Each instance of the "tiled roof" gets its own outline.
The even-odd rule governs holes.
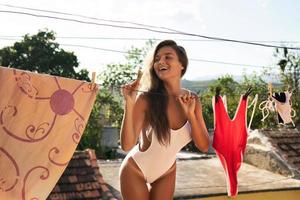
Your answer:
[[[76,151],[60,179],[59,180],[46,200],[101,200],[115,200],[120,199],[119,193],[115,190],[105,182],[99,170],[99,165],[98,167],[97,160],[94,150],[88,149],[84,151]]]
[[[272,172],[281,174],[287,176],[295,176],[300,177],[300,131],[296,129],[282,128],[278,129],[270,129],[256,130],[251,132],[248,138],[247,146],[246,151],[244,157],[244,161],[255,166],[272,171]]]
[[[267,136],[269,137],[270,141],[272,144],[277,150],[283,159],[293,168],[300,172],[300,132],[296,129],[281,129],[279,130],[264,130],[263,133]]]

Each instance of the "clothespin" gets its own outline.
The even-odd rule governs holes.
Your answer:
[[[95,82],[96,72],[92,72],[92,82],[94,85]]]
[[[142,75],[141,67],[140,69],[139,67],[137,75],[137,79],[140,79]]]
[[[288,84],[288,89],[287,90],[290,94],[294,93],[295,89],[289,85]]]
[[[271,82],[269,83],[268,84],[269,97],[271,97],[273,93],[272,90],[272,83]]]
[[[243,99],[247,98],[250,94],[252,91],[252,86],[249,86],[249,87],[246,92],[243,96]]]
[[[92,76],[91,89],[93,90],[95,88],[96,84],[95,85],[96,72],[92,72]]]
[[[221,87],[216,87],[215,90],[215,102],[219,101],[218,100],[218,96],[219,97],[221,91]]]

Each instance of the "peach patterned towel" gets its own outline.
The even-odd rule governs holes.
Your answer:
[[[25,71],[10,68],[0,67],[0,200],[41,200],[46,199],[65,169],[75,150],[87,123],[96,95],[98,88],[87,82]]]

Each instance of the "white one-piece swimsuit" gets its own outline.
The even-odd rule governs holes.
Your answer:
[[[147,183],[152,183],[164,174],[167,170],[171,168],[174,163],[176,159],[176,154],[187,144],[191,141],[191,128],[188,120],[182,127],[176,130],[170,129],[170,144],[166,145],[161,145],[158,140],[157,137],[154,133],[152,128],[147,128],[146,134],[148,137],[152,133],[152,138],[151,143],[147,150],[143,151],[140,151],[139,144],[136,145],[129,151],[122,164],[123,166],[131,156],[142,172],[144,176]]]

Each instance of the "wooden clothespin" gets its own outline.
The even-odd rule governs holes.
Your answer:
[[[137,74],[137,79],[140,79],[142,75],[142,72],[140,67]]]
[[[252,86],[249,86],[246,92],[243,96],[243,99],[245,99],[249,96],[253,89],[252,90]]]
[[[287,90],[290,94],[294,93],[295,89],[289,85],[288,86]]]
[[[96,76],[96,72],[92,72],[92,77],[91,88],[92,90],[95,89],[96,84],[95,83]]]
[[[216,87],[215,90],[215,102],[217,102],[222,88],[220,87]]]
[[[272,83],[271,82],[269,83],[268,84],[269,97],[271,97],[273,93],[272,90]]]
[[[96,72],[92,72],[92,83],[95,83]]]

